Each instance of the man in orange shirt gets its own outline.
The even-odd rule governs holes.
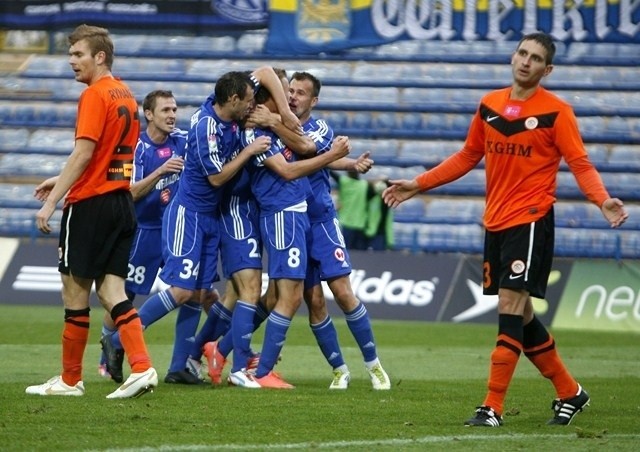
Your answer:
[[[77,80],[88,85],[81,95],[78,106],[74,149],[60,175],[46,180],[36,188],[35,197],[45,202],[36,215],[37,228],[44,233],[51,233],[49,222],[59,200],[66,194],[59,243],[59,268],[63,285],[62,296],[65,309],[65,319],[62,340],[62,374],[52,378],[43,384],[26,387],[26,394],[84,396],[84,385],[82,381],[82,361],[89,334],[90,291],[94,282],[99,300],[111,316],[122,337],[122,342],[132,369],[131,377],[106,398],[126,398],[139,396],[154,389],[158,382],[157,374],[151,363],[138,313],[124,291],[129,255],[136,226],[135,212],[129,187],[133,168],[133,154],[139,135],[140,128],[137,103],[128,86],[111,74],[114,53],[112,41],[106,29],[81,24],[69,36],[69,62]]]
[[[535,33],[522,37],[511,59],[513,82],[511,87],[494,91],[483,97],[473,119],[463,148],[434,168],[421,174],[412,180],[393,180],[382,196],[387,205],[394,207],[417,194],[460,178],[485,158],[486,184],[484,271],[484,295],[498,295],[499,328],[497,342],[492,353],[487,395],[483,403],[464,425],[497,427],[502,425],[504,399],[519,358],[522,352],[555,387],[556,397],[552,406],[555,415],[547,424],[566,425],[589,403],[589,396],[571,375],[558,355],[553,337],[534,314],[530,296],[544,297],[553,259],[554,241],[554,210],[557,174],[561,158],[565,160],[586,197],[598,206],[611,227],[618,227],[624,223],[628,215],[621,200],[610,197],[598,173],[590,162],[582,141],[575,116],[570,105],[540,86],[541,79],[551,73],[555,47],[551,37],[543,33]]]

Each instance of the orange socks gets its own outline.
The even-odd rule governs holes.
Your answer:
[[[127,300],[115,305],[111,312],[111,316],[119,332],[121,342],[126,354],[133,373],[138,373],[143,372],[151,367],[151,362],[143,335],[143,328],[138,314],[131,301]]]
[[[491,355],[491,364],[488,383],[488,392],[483,405],[491,407],[497,414],[502,415],[506,393],[516,367],[522,348],[522,338],[523,334],[522,321],[522,316],[499,314],[499,331],[495,349]]]
[[[65,309],[65,314],[64,327],[62,337],[62,380],[68,385],[73,386],[82,380],[82,367],[83,357],[89,335],[90,318],[89,314],[90,308],[79,310],[73,310]]]
[[[573,397],[577,394],[578,388],[578,384],[568,371],[562,360],[557,352],[554,339],[548,332],[542,323],[534,316],[533,320],[524,327],[524,352],[527,357],[536,367],[544,377],[550,379],[556,390],[557,397],[561,399],[565,399]]]

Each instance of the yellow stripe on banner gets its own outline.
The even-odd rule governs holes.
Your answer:
[[[372,0],[351,0],[351,9],[354,10],[370,8],[372,3]]]
[[[269,11],[288,12],[293,13],[297,11],[298,7],[298,0],[269,0]]]

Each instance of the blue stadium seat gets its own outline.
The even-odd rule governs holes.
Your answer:
[[[406,223],[418,223],[426,221],[427,204],[423,198],[419,197],[414,197],[403,202],[394,210],[394,221]]]
[[[33,196],[35,185],[23,184],[0,183],[0,208],[31,208],[38,209],[41,207],[42,203]]]
[[[8,127],[2,127],[0,130],[0,152],[10,152],[19,151],[27,145],[29,137],[29,133],[28,129],[22,127],[18,128]]]
[[[29,237],[33,238],[45,236],[37,230],[35,223],[35,215],[39,209],[16,208],[13,207],[9,208],[0,208],[0,236],[23,237]],[[58,208],[52,216],[49,223],[52,229],[52,235],[59,234],[62,211]]]
[[[557,227],[555,231],[555,254],[558,256],[577,256],[586,257],[615,258],[620,257],[620,232],[603,229],[565,228]]]
[[[356,158],[365,151],[371,151],[371,157],[374,161],[374,169],[377,165],[396,164],[397,159],[399,144],[397,140],[391,139],[378,139],[374,140],[368,139],[351,139],[352,149],[350,157]]]
[[[348,114],[348,118],[349,127],[355,129],[368,130],[372,127],[373,123],[373,119],[371,113],[367,111],[359,111]]]
[[[587,225],[592,221],[593,214],[592,209],[599,215],[602,216],[598,208],[585,201],[575,201],[573,202],[565,201],[563,202],[558,202],[554,205],[555,217],[555,222],[557,227],[570,228],[580,228],[591,227]]]
[[[402,145],[398,159],[399,164],[408,165],[412,164],[414,165],[418,164],[423,165],[428,168],[436,165],[448,157],[462,146],[460,142],[448,140],[405,140]]]
[[[484,210],[484,201],[480,199],[475,200],[465,199],[441,198],[431,199],[427,206],[425,216],[423,221],[430,223],[459,224],[481,224]]]
[[[66,156],[70,154],[74,146],[75,134],[73,129],[62,129],[40,128],[31,133],[27,145],[24,151],[32,153],[53,154],[61,154]]]
[[[471,224],[452,225],[448,224],[421,224],[418,228],[418,243],[421,250],[428,252],[452,252],[475,253],[481,253],[483,249],[484,238],[484,231],[482,226]]]
[[[72,73],[67,58],[61,57],[57,55],[35,55],[28,60],[27,65],[22,71],[22,75],[34,77],[53,77],[70,76]]]
[[[13,154],[10,159],[5,157],[0,159],[0,176],[9,177],[36,177],[45,178],[58,175],[66,162],[68,156],[49,156],[41,154]]]
[[[350,78],[353,82],[369,82],[372,78],[372,74],[374,74],[375,80],[381,82],[387,82],[391,85],[395,82],[403,80],[403,65],[379,63],[371,63],[364,61],[359,61],[354,66]]]
[[[627,172],[617,173],[609,173],[605,172],[600,174],[603,181],[609,192],[614,196],[627,201],[635,201],[640,200],[640,192],[638,189],[640,186],[640,174]]]
[[[608,161],[608,168],[612,170],[633,171],[640,171],[640,145],[614,145],[611,149]]]
[[[455,181],[452,182],[431,190],[431,193],[443,195],[470,196],[485,196],[485,174],[483,169],[473,169],[468,173]]]
[[[267,34],[263,31],[257,30],[259,31],[244,32],[237,40],[236,45],[237,51],[243,54],[248,55],[253,55],[262,53],[264,48],[265,43],[267,38]]]

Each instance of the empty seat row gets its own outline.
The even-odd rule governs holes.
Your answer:
[[[484,237],[484,230],[480,225],[468,224],[447,224],[405,223],[395,222],[394,229],[395,249],[428,252],[434,253],[443,252],[447,253],[454,252],[479,254],[483,253]],[[556,228],[555,239],[555,255],[563,257],[592,257],[618,259],[623,258],[637,259],[640,255],[640,235],[635,231],[626,230],[580,229]]]
[[[272,56],[249,59],[238,59],[234,54],[224,58],[186,58],[132,57],[120,56],[114,64],[113,73],[128,81],[138,80],[171,82],[192,81],[214,82],[220,75],[233,70],[250,70],[266,65],[283,68],[290,74],[296,71],[307,71],[317,76],[325,86],[340,85],[419,87],[491,88],[508,86],[512,80],[510,64],[492,64],[485,61],[460,64],[456,63],[408,62],[401,64],[386,61],[348,60],[342,58],[334,60],[304,59],[279,59]],[[640,87],[636,67],[632,65],[623,66],[601,65],[556,65],[552,76],[542,81],[543,85],[555,90],[561,91],[569,89],[606,90],[637,92]],[[72,74],[66,55],[34,55],[26,63],[21,73],[23,79],[36,78],[67,79],[70,83]]]

